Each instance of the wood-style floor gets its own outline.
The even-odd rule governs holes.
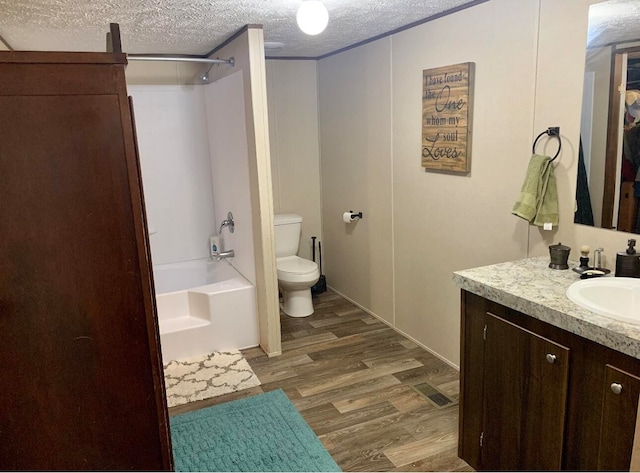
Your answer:
[[[465,462],[457,457],[458,404],[438,409],[414,390],[411,386],[427,381],[449,396],[457,400],[459,392],[459,372],[335,293],[330,291],[314,297],[315,313],[309,317],[296,319],[281,314],[283,349],[282,356],[268,358],[259,347],[242,351],[263,384],[254,388],[170,409],[173,415],[277,389],[283,390],[328,450],[343,471],[473,471]]]

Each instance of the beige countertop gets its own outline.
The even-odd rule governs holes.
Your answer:
[[[555,270],[548,267],[549,257],[536,257],[454,272],[453,280],[460,288],[521,312],[567,331],[640,359],[640,326],[616,321],[586,310],[569,300],[566,295],[566,290],[572,283],[580,280],[579,275],[570,269],[566,270]],[[576,266],[575,262],[569,261],[570,268]]]

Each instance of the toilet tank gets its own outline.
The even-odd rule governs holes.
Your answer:
[[[295,214],[274,214],[276,258],[287,256],[293,256],[297,254],[299,247],[301,228],[302,216]]]

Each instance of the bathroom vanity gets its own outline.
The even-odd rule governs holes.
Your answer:
[[[640,327],[611,320],[581,308],[566,297],[566,289],[580,277],[572,270],[550,270],[548,257],[539,257],[455,272],[454,281],[461,289],[461,386],[459,456],[477,470],[629,470],[633,446],[640,389]]]

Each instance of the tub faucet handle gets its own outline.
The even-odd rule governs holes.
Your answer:
[[[229,211],[227,215],[227,219],[223,220],[220,227],[218,234],[221,234],[223,228],[228,227],[229,227],[229,231],[230,233],[234,233],[234,227],[235,225],[232,212]]]

